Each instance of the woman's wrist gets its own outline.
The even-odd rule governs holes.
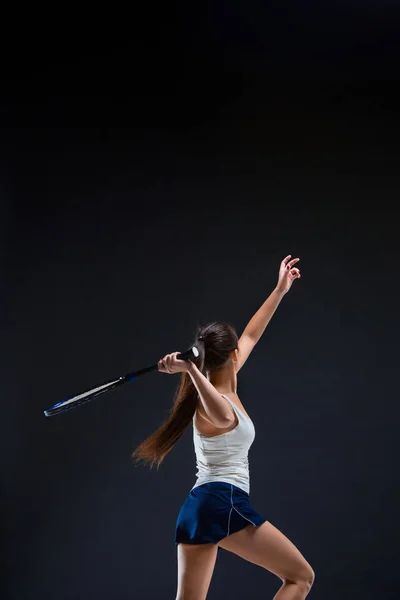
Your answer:
[[[191,361],[189,359],[188,364],[189,362],[188,368],[187,370],[188,374],[192,374],[197,370],[198,370],[197,366]]]
[[[286,292],[282,290],[281,291],[277,285],[276,288],[272,291],[277,295],[281,297],[283,297],[284,296]]]

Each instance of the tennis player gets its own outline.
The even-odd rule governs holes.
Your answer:
[[[234,328],[229,323],[213,322],[198,328],[195,344],[199,351],[199,357],[186,361],[176,359],[177,352],[167,354],[158,362],[158,371],[169,374],[182,373],[170,415],[159,429],[138,446],[132,456],[147,463],[159,465],[192,421],[197,472],[195,482],[180,510],[175,527],[175,544],[177,548],[178,564],[177,600],[202,600],[206,598],[211,580],[219,546],[266,569],[281,579],[282,584],[274,600],[302,600],[308,595],[314,580],[313,569],[293,543],[251,506],[249,495],[250,491],[248,451],[255,438],[254,424],[237,395],[237,374],[260,338],[283,297],[290,289],[294,280],[300,277],[300,270],[293,266],[300,260],[287,255],[281,263],[276,287],[247,325],[239,340]]]

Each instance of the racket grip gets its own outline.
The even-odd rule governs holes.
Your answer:
[[[179,353],[176,357],[177,359],[182,360],[189,360],[195,358],[199,356],[199,351],[196,346],[192,346],[191,348],[182,353]]]

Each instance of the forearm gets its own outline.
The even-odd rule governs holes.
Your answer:
[[[283,297],[284,293],[275,288],[259,309],[250,320],[244,330],[242,335],[246,334],[256,343],[257,343],[275,312]]]
[[[211,382],[205,377],[194,363],[190,362],[190,366],[188,372],[198,392],[204,411],[209,419],[218,427],[226,427],[232,420],[232,412],[229,407],[227,402],[222,397]]]

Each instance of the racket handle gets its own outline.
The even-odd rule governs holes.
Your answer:
[[[131,373],[127,374],[123,379],[128,382],[132,381],[136,379],[140,376],[147,373],[158,370],[158,363],[150,366]],[[195,358],[199,355],[199,351],[196,346],[193,346],[184,352],[177,355],[178,360],[190,360],[191,358]]]
[[[192,346],[191,348],[184,352],[177,355],[176,358],[180,360],[190,360],[191,358],[195,358],[199,356],[199,351],[196,346]]]

